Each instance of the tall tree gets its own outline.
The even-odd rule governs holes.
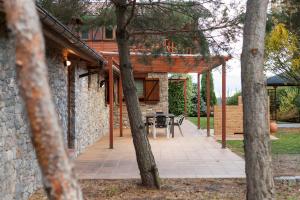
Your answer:
[[[199,28],[199,20],[210,17],[215,19],[210,11],[204,6],[205,2],[163,1],[146,1],[138,2],[135,0],[130,1],[124,0],[112,0],[115,9],[117,28],[116,34],[119,54],[120,69],[122,77],[123,89],[128,112],[133,140],[136,151],[137,160],[143,184],[151,187],[155,186],[160,188],[158,172],[144,126],[135,87],[132,66],[130,60],[130,45],[134,44],[137,47],[141,47],[147,55],[150,51],[157,56],[161,53],[167,55],[162,43],[166,38],[175,41],[178,49],[173,53],[182,53],[187,47],[191,48],[193,52],[200,52],[204,56],[209,56],[208,46],[210,38],[203,33],[215,29],[227,29],[222,32],[229,41],[233,36],[232,31],[238,27],[241,18],[236,18],[229,20],[225,8],[223,19],[212,27],[209,23],[205,22]],[[226,49],[226,45],[220,45],[215,39],[210,37],[213,50],[217,51],[218,47],[222,46]],[[221,6],[216,1],[210,1],[214,6]],[[183,38],[190,38],[190,40],[182,39]]]
[[[247,199],[252,200],[274,199],[274,184],[271,163],[270,149],[269,122],[267,103],[267,96],[265,84],[264,69],[264,45],[267,10],[268,4],[268,0],[248,0],[244,27],[243,48],[241,58],[242,93],[244,104],[243,110],[244,132],[244,143],[246,166],[247,192]]]
[[[31,139],[36,152],[37,159],[42,173],[44,187],[49,199],[55,199],[78,200],[82,199],[82,194],[79,186],[74,176],[72,166],[64,147],[61,128],[59,125],[53,102],[52,101],[47,75],[47,70],[45,62],[45,52],[44,41],[35,5],[33,0],[22,1],[18,0],[12,0],[8,1],[4,1],[4,7],[6,15],[7,24],[11,31],[11,36],[16,41],[16,62],[19,87],[23,97],[27,111],[32,133]]]
[[[210,105],[216,105],[217,101],[214,89],[214,86],[213,75],[214,74],[210,73],[210,98],[211,96],[210,101]],[[206,104],[207,106],[207,101],[206,97],[207,99],[206,88],[206,78],[207,74],[205,73],[203,73],[201,79],[201,96]]]

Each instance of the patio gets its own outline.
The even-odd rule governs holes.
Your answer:
[[[175,127],[175,138],[167,139],[163,129],[157,131],[157,139],[153,139],[150,132],[149,138],[151,145],[158,167],[161,178],[236,178],[245,177],[244,168],[244,160],[232,152],[228,149],[222,149],[220,144],[211,137],[207,137],[205,132],[200,132],[190,121],[185,120],[182,126],[184,137],[181,136],[177,127]],[[129,130],[125,129],[123,137],[119,137],[119,131],[115,130],[114,138],[115,142],[114,149],[109,149],[109,136],[108,134],[103,138],[90,147],[75,160],[75,168],[78,178],[83,179],[117,179],[140,178],[133,145]]]

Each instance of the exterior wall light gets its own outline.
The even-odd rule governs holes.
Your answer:
[[[67,60],[66,60],[63,62],[65,67],[67,67],[71,65],[71,61]]]
[[[105,80],[102,80],[100,83],[100,87],[103,88],[105,84]]]

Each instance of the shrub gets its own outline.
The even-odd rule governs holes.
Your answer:
[[[238,105],[238,96],[241,96],[241,92],[239,91],[237,92],[233,95],[227,98],[227,105]]]

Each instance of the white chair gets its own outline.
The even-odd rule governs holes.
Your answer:
[[[153,122],[152,129],[153,138],[156,139],[156,135],[157,133],[156,128],[165,128],[167,138],[171,137],[170,136],[170,118],[163,115],[157,115],[157,116],[153,118]]]

